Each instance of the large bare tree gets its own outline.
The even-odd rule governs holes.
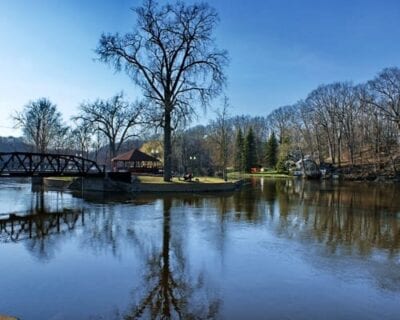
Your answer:
[[[227,51],[216,49],[213,32],[218,21],[218,16],[215,10],[205,3],[186,4],[182,1],[172,4],[160,5],[152,0],[145,0],[142,6],[132,9],[136,15],[136,24],[133,31],[122,36],[118,34],[102,34],[96,51],[101,61],[111,64],[117,70],[124,69],[137,85],[141,87],[154,108],[152,113],[153,118],[164,131],[164,180],[169,181],[172,176],[172,160],[171,133],[178,123],[184,121],[193,114],[197,105],[207,105],[210,99],[218,95],[225,80],[223,69],[227,62]]]
[[[87,129],[94,133],[98,132],[106,137],[109,147],[110,159],[116,156],[123,143],[129,139],[138,135],[137,129],[143,125],[142,111],[144,106],[143,103],[130,103],[125,100],[123,94],[120,93],[107,100],[101,100],[99,99],[94,102],[82,103],[80,106],[80,114],[72,119],[81,122],[87,127]]]
[[[57,110],[57,106],[48,99],[46,98],[41,98],[37,100],[29,102],[24,108],[22,112],[18,112],[13,116],[16,126],[22,129],[23,134],[27,141],[35,146],[35,151],[43,153],[47,151],[51,148],[57,147],[65,136],[68,128],[63,123],[61,114]]]

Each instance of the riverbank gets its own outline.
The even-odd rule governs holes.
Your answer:
[[[67,187],[72,190],[81,190],[97,192],[112,192],[139,193],[143,192],[150,193],[197,193],[228,192],[236,190],[243,184],[243,180],[239,179],[233,179],[226,181],[222,179],[213,177],[197,177],[189,181],[185,181],[179,178],[174,178],[169,182],[163,181],[163,176],[134,176],[131,183],[127,183],[120,181],[116,181],[109,178],[77,178],[70,182],[66,182],[65,180],[56,178],[47,179],[45,184],[50,187]]]
[[[359,181],[382,182],[391,182],[396,183],[400,182],[400,173],[395,174],[395,173],[382,170],[370,171],[366,171],[362,169],[358,168],[342,168],[337,170],[336,176],[343,180],[350,181]]]
[[[75,178],[71,177],[47,177],[43,179],[43,182],[46,187],[54,188],[58,188],[62,189],[66,188],[73,182]]]
[[[377,168],[377,165],[361,165],[337,167],[329,166],[329,170],[323,169],[321,167],[321,176],[314,180],[328,180],[333,179],[333,180],[356,181],[383,182],[387,182],[400,183],[400,172],[396,173],[393,169],[383,168]],[[243,179],[247,178],[258,177],[275,179],[302,178],[302,176],[295,176],[291,174],[287,174],[270,170],[272,171],[267,171],[255,173],[248,173],[232,172],[228,174],[229,178]],[[322,174],[323,170],[325,174]]]
[[[1,315],[0,316],[0,320],[18,320],[17,318],[9,316]]]

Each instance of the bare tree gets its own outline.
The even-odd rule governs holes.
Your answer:
[[[164,131],[164,181],[170,181],[172,171],[172,155],[171,132],[177,124],[193,114],[197,101],[204,106],[208,104],[209,100],[218,95],[225,80],[223,68],[227,61],[227,52],[216,48],[214,42],[213,31],[218,21],[218,16],[215,10],[204,3],[187,5],[183,2],[178,2],[161,6],[152,0],[145,0],[143,5],[134,9],[137,17],[134,31],[123,36],[106,34],[102,35],[96,51],[101,61],[111,64],[119,71],[123,67],[127,73],[144,92],[145,96],[150,100],[155,108],[155,119]]]
[[[137,128],[144,123],[142,116],[142,111],[144,107],[143,103],[128,103],[124,98],[122,92],[107,100],[97,100],[91,103],[84,103],[80,105],[80,114],[72,119],[76,121],[81,121],[91,129],[94,133],[98,132],[104,135],[108,139],[110,158],[114,158],[120,149],[123,143],[129,139],[138,135]]]
[[[395,67],[391,68],[387,68],[378,74],[373,80],[368,82],[368,87],[371,94],[371,98],[368,102],[380,111],[382,115],[389,120],[394,122],[400,131],[400,69]]]
[[[94,130],[93,126],[88,121],[84,121],[81,119],[77,119],[75,128],[71,130],[70,134],[70,138],[72,143],[72,147],[76,150],[79,150],[80,154],[84,157],[89,158],[89,152],[91,145],[93,142],[92,135],[93,137]]]
[[[293,121],[293,117],[295,112],[294,106],[284,106],[278,108],[274,110],[269,114],[267,118],[268,118],[269,126],[271,130],[278,133],[279,144],[282,144],[286,138],[288,138],[290,134],[290,128]]]
[[[64,138],[67,130],[66,126],[62,122],[62,118],[60,112],[57,111],[57,107],[49,99],[43,98],[37,99],[39,100],[29,102],[24,108],[22,112],[16,113],[13,118],[17,127],[21,128],[24,136],[28,142],[34,144],[36,153],[37,152],[45,153],[50,148],[59,145],[60,141]]]
[[[224,96],[223,106],[219,109],[216,110],[217,118],[210,123],[211,128],[211,132],[210,137],[216,146],[216,148],[218,151],[218,162],[222,172],[224,180],[227,181],[227,170],[229,155],[229,150],[231,145],[232,131],[232,126],[230,125],[229,104],[228,98]]]
[[[339,124],[342,128],[343,136],[344,136],[348,154],[351,165],[355,165],[355,155],[357,144],[357,140],[358,118],[360,110],[358,88],[355,88],[352,84],[348,83],[337,83],[335,89],[335,95],[337,99],[336,111]]]
[[[341,137],[341,132],[337,130],[338,126],[337,115],[335,111],[335,102],[332,93],[332,89],[331,85],[321,85],[310,93],[305,101],[309,106],[315,120],[314,120],[321,132],[324,138],[327,143],[329,155],[333,164],[340,162],[338,154],[338,140],[340,143]]]

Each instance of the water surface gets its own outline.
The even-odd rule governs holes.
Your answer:
[[[209,318],[226,319],[400,319],[400,190],[399,186],[358,183],[321,183],[286,180],[265,180],[259,179],[235,193],[212,195],[145,195],[134,197],[69,193],[56,191],[33,192],[28,181],[0,180],[0,314],[9,314],[25,319],[129,319],[168,318],[197,319]]]

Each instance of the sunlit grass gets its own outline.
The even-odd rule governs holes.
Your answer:
[[[46,177],[46,179],[51,180],[66,181],[71,181],[71,182],[75,179],[76,179],[75,177],[59,176],[55,177]]]
[[[282,173],[275,170],[269,170],[271,171],[267,171],[256,173],[250,173],[236,172],[232,172],[228,174],[229,179],[230,178],[234,178],[239,179],[237,178],[252,177],[257,177],[276,178],[286,178],[290,177],[288,174]]]

